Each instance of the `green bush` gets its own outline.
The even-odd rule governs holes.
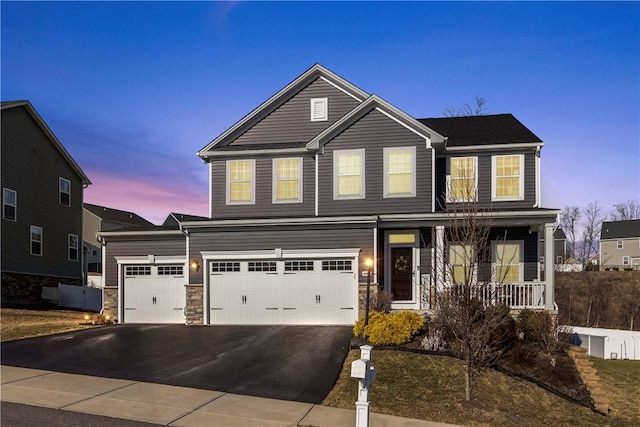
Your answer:
[[[400,311],[402,312],[389,313],[373,312],[369,317],[369,322],[367,326],[364,325],[364,316],[359,320],[354,327],[354,335],[368,340],[372,345],[400,345],[408,342],[423,329],[424,323],[422,316],[417,313],[409,311]]]

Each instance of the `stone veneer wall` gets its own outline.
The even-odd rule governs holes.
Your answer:
[[[358,297],[359,301],[359,314],[365,313],[366,299],[366,294],[367,284],[359,284],[359,293]],[[370,298],[375,298],[373,297],[379,293],[379,287],[377,283],[370,283]]]
[[[204,323],[203,308],[203,285],[186,285],[186,311],[185,309],[186,323],[189,325],[201,325]]]
[[[118,287],[111,286],[109,287],[104,287],[103,292],[103,314],[113,316],[111,317],[118,318]]]
[[[2,272],[1,277],[1,297],[3,305],[12,304],[16,304],[31,305],[44,303],[41,297],[43,287],[57,287],[59,283],[82,286],[82,279],[75,279],[55,277]]]

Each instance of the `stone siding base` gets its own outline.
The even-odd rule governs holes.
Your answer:
[[[1,277],[1,298],[3,306],[10,305],[42,305],[46,303],[41,297],[43,287],[57,287],[59,283],[81,286],[83,280],[48,276],[44,276],[2,272]]]
[[[365,282],[365,284],[359,283],[359,315],[361,315],[365,312],[366,302],[366,292],[367,286]],[[370,301],[377,296],[379,291],[379,287],[377,283],[370,283]]]
[[[118,287],[105,287],[103,290],[103,314],[108,315],[112,317],[117,319],[118,315]]]
[[[203,325],[204,321],[203,310],[203,285],[186,285],[186,308],[185,312],[186,318],[186,323],[189,325]]]

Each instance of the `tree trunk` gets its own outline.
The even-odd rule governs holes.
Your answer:
[[[471,399],[471,362],[470,351],[468,348],[465,357],[465,400],[469,402]]]

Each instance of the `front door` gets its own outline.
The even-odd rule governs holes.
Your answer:
[[[409,247],[391,247],[391,260],[391,272],[390,276],[391,282],[391,292],[395,301],[407,301],[412,300],[413,296],[413,281],[412,283],[413,273],[412,269],[413,263],[413,248]]]

